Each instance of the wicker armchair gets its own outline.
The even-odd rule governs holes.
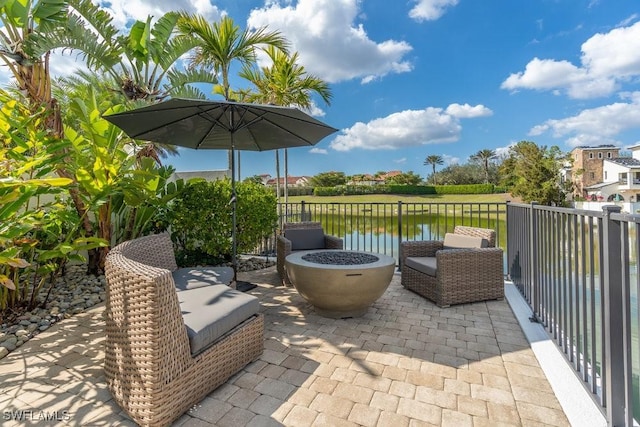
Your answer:
[[[108,387],[115,400],[136,423],[142,426],[167,426],[262,353],[263,347],[264,316],[260,312],[246,316],[242,309],[222,314],[223,322],[234,317],[217,338],[194,353],[190,339],[193,329],[187,330],[185,316],[196,316],[200,322],[217,311],[224,312],[225,304],[233,304],[232,300],[249,300],[254,303],[255,298],[220,284],[188,290],[177,290],[172,275],[177,268],[170,239],[166,233],[141,238],[122,243],[111,250],[106,258],[105,275],[107,280],[106,319],[105,372]],[[214,290],[219,297],[200,298]],[[189,306],[182,305],[190,298],[197,301]],[[194,306],[204,310],[195,311]],[[218,303],[224,307],[217,309]]]
[[[447,248],[443,241],[412,241],[402,242],[400,250],[401,266],[401,284],[406,288],[434,302],[442,308],[457,304],[504,298],[503,250],[495,247],[495,230],[462,226],[456,226],[453,234],[484,239],[484,247]]]
[[[285,260],[286,256],[297,250],[326,249],[343,249],[344,245],[343,240],[338,237],[324,234],[321,223],[319,222],[300,222],[298,223],[287,223],[283,224],[283,233],[277,237],[277,270],[284,284],[287,285],[291,284],[285,269]],[[290,237],[295,233],[300,234],[299,230],[315,230],[316,236],[320,235],[320,239],[316,239],[316,244],[310,244],[315,247],[309,247],[309,244],[298,246],[295,245],[291,238],[287,238],[287,232],[291,230]]]

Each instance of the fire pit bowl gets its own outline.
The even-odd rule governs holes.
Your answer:
[[[285,258],[285,267],[293,285],[301,296],[314,307],[317,313],[325,317],[338,318],[356,317],[364,315],[369,307],[385,292],[391,281],[395,267],[395,259],[387,255],[356,251],[331,250],[296,251]]]

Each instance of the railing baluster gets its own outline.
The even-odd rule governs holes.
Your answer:
[[[622,330],[625,318],[622,305],[625,291],[615,284],[621,283],[621,272],[622,266],[620,257],[608,256],[604,260],[604,271],[605,285],[603,290],[604,310],[604,351],[607,361],[604,367],[608,384],[605,400],[608,424],[612,426],[619,426],[628,425],[625,414],[626,402],[625,397],[624,358],[624,338]],[[608,254],[621,254],[622,250],[620,241],[621,231],[620,221],[611,220],[611,214],[619,212],[621,207],[615,206],[604,206],[604,215],[603,234],[605,235],[603,253]]]

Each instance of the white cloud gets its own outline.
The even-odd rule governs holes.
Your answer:
[[[13,75],[10,70],[8,66],[7,66],[3,64],[0,67],[0,85],[5,86],[13,77]]]
[[[157,0],[153,1],[145,0],[112,0],[99,2],[99,6],[113,18],[112,23],[115,27],[125,32],[127,27],[135,20],[146,21],[149,15],[153,17],[152,24],[156,22],[158,18],[170,11],[183,10],[187,12],[201,14],[211,21],[217,21],[225,12],[212,5],[209,0]],[[70,52],[65,50],[64,54],[55,51],[50,57],[50,70],[53,77],[71,76],[77,69],[88,70],[80,52],[76,51]],[[13,77],[6,67],[0,67],[0,84],[7,84]]]
[[[628,27],[617,28],[605,34],[596,34],[582,44],[581,64],[577,66],[565,60],[541,59],[535,58],[528,63],[524,71],[512,74],[502,83],[501,87],[508,90],[529,89],[557,91],[575,99],[583,99],[609,95],[619,88],[621,83],[640,76],[640,57],[637,53],[640,49],[640,21]]]
[[[279,31],[292,43],[291,50],[299,52],[299,61],[311,73],[330,83],[354,79],[361,79],[362,83],[367,83],[393,73],[402,73],[412,71],[413,65],[404,58],[413,48],[405,41],[386,40],[378,42],[369,38],[362,23],[357,22],[359,13],[358,0],[300,0],[294,5],[289,2],[271,1],[264,8],[252,10],[247,22],[248,29],[266,26],[270,29]]]
[[[134,20],[146,21],[147,17],[151,16],[156,20],[168,12],[173,11],[185,11],[191,13],[197,13],[201,14],[211,22],[219,20],[224,13],[221,11],[208,0],[156,0],[152,1],[146,0],[114,0],[104,1],[100,1],[100,7],[111,14],[113,17],[113,24],[120,28],[124,28]]]
[[[317,117],[323,117],[327,114],[324,110],[317,106],[317,104],[313,101],[311,101],[311,104],[309,108],[303,109],[305,112],[312,116]]]
[[[407,162],[407,158],[406,157],[402,157],[404,158],[401,158],[393,160],[394,163],[399,164],[405,164]]]
[[[471,106],[467,104],[462,105],[455,103],[448,106],[446,110],[446,113],[457,118],[470,118],[491,116],[493,113],[490,109],[480,104],[475,106]]]
[[[496,153],[496,157],[500,158],[504,158],[508,156],[511,148],[517,143],[512,143],[505,147],[499,147],[493,150]]]
[[[315,154],[328,154],[328,150],[315,147],[309,150],[310,153]]]
[[[395,149],[444,142],[453,142],[459,139],[461,128],[458,114],[462,112],[479,111],[475,116],[468,116],[463,118],[482,116],[490,112],[485,106],[481,108],[452,104],[445,110],[439,108],[429,107],[423,110],[408,110],[392,114],[386,117],[375,119],[367,123],[358,122],[351,127],[345,130],[331,142],[330,147],[338,151],[349,151],[356,148],[370,150]]]
[[[443,154],[442,157],[444,163],[448,166],[461,163],[460,162],[460,158],[458,157],[453,156],[445,154]]]
[[[55,51],[50,58],[50,72],[52,76],[60,77],[72,75],[78,70],[89,71],[82,57],[78,55],[78,53],[74,52],[70,54],[68,52],[64,54]]]
[[[567,138],[566,143],[571,146],[610,144],[619,144],[616,140],[617,135],[628,130],[640,128],[640,92],[627,93],[623,94],[622,98],[630,102],[619,102],[595,108],[583,110],[575,116],[562,119],[551,119],[531,129],[529,135],[534,136],[549,132],[556,138]]]
[[[427,20],[431,21],[439,19],[445,12],[448,7],[453,7],[458,4],[459,0],[412,0],[417,4],[410,10],[409,15],[411,18],[419,22]]]

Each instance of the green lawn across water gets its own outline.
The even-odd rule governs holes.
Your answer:
[[[407,203],[500,203],[508,201],[512,201],[517,202],[518,200],[507,193],[502,194],[485,194],[463,195],[456,194],[436,195],[405,195],[383,194],[359,195],[337,196],[288,196],[288,203],[299,203],[303,201],[311,203],[395,203],[400,201]],[[281,198],[280,202],[284,202],[284,198]]]

